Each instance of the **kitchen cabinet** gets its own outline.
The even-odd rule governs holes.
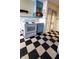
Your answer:
[[[20,12],[20,15],[21,16],[32,16],[33,15],[34,5],[34,1],[32,0],[20,0],[20,11],[22,10],[27,11],[28,11],[28,13],[24,12]]]
[[[24,16],[33,17],[42,17],[43,15],[43,11],[42,13],[43,9],[43,0],[20,0],[20,16]]]

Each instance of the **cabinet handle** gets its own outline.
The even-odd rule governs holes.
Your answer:
[[[22,12],[29,13],[27,12],[29,11],[25,10],[20,9],[20,12]]]

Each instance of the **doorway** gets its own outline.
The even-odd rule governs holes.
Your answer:
[[[56,16],[56,12],[54,11],[50,8],[48,8],[48,10],[46,22],[46,32],[48,32],[55,29],[55,24]]]

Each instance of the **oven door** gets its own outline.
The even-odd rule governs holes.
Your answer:
[[[36,30],[36,24],[25,24],[25,31],[26,33],[35,32]]]

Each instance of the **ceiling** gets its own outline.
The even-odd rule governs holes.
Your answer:
[[[49,1],[54,3],[58,5],[59,5],[59,0],[49,0]]]

